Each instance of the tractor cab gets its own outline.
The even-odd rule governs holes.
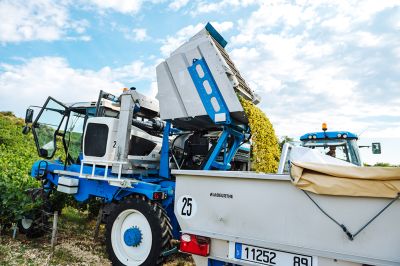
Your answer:
[[[371,148],[373,154],[381,154],[381,145],[378,141],[369,145],[358,146],[358,136],[355,134],[348,131],[327,131],[327,127],[326,123],[322,123],[322,132],[318,132],[308,133],[300,137],[301,146],[317,150],[324,154],[350,163],[359,166],[363,166],[363,163],[361,159],[359,149],[362,148]]]
[[[328,131],[326,123],[322,123],[322,131],[307,133],[300,137],[300,142],[287,142],[283,145],[278,169],[278,173],[281,174],[289,173],[290,163],[290,159],[293,155],[293,149],[296,149],[298,153],[307,153],[307,149],[297,149],[297,147],[303,147],[318,151],[316,154],[326,155],[357,166],[363,166],[363,162],[360,155],[360,148],[372,148],[372,154],[381,154],[381,144],[377,142],[367,146],[358,146],[358,136],[352,132],[346,131]],[[336,164],[341,162],[336,160]],[[315,154],[311,156],[315,158]],[[308,161],[311,157],[307,157]]]
[[[71,108],[49,96],[33,122],[32,123],[32,131],[39,156],[46,159],[50,159],[53,158],[60,144],[64,147],[65,154],[69,161],[74,161],[78,160],[80,150],[80,146],[85,118],[87,117],[85,108]],[[33,113],[33,109],[29,108],[27,113]],[[26,120],[30,122],[29,116]]]
[[[69,164],[79,163],[80,157],[82,150],[82,140],[84,133],[84,128],[88,118],[96,116],[99,111],[103,113],[100,115],[116,116],[117,112],[111,105],[112,99],[108,99],[110,94],[106,94],[101,90],[98,102],[81,102],[70,104],[65,104],[49,96],[43,106],[32,106],[26,110],[25,122],[27,125],[24,130],[24,134],[29,132],[29,125],[31,125],[32,131],[39,156],[45,159],[50,159],[54,157],[59,146],[63,146],[64,154],[68,163]],[[39,109],[37,116],[33,120],[34,112],[34,108]]]
[[[362,162],[361,160],[357,143],[358,138],[356,134],[346,131],[329,131],[325,130],[321,132],[316,132],[304,134],[300,139],[301,141],[301,146],[317,150],[323,154],[351,163],[355,165],[362,166]]]

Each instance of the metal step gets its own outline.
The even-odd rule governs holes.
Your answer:
[[[109,183],[110,185],[122,187],[131,187],[135,184],[139,182],[138,180],[134,179],[120,178],[116,177],[102,176],[81,173],[69,171],[61,170],[55,170],[54,172],[57,174],[65,176],[75,177],[93,180],[105,181]]]

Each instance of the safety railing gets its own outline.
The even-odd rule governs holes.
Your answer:
[[[79,176],[80,178],[84,178],[104,181],[108,181],[110,184],[115,183],[119,184],[119,186],[125,186],[127,187],[132,185],[130,184],[137,182],[136,180],[130,179],[122,178],[122,169],[123,165],[128,164],[128,162],[122,161],[106,161],[86,160],[82,160],[81,162],[81,166]],[[113,176],[112,177],[108,175],[110,165],[112,167],[116,165],[118,166],[118,170],[117,177]],[[104,166],[104,174],[102,175],[96,175],[96,167],[98,166]],[[85,164],[87,166],[91,166],[91,173],[89,174],[84,173],[84,168]]]

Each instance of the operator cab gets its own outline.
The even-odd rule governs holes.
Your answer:
[[[367,146],[358,146],[358,136],[355,134],[348,131],[327,131],[327,127],[326,123],[322,123],[322,132],[317,132],[307,133],[300,137],[300,142],[287,142],[283,144],[278,170],[278,174],[284,174],[289,173],[291,153],[294,148],[299,146],[309,148],[315,150],[324,155],[333,157],[340,160],[350,163],[357,166],[363,166],[363,162],[361,159],[359,148],[368,148],[372,147],[372,154],[381,154],[381,144],[377,142]]]
[[[51,97],[49,97],[39,112],[36,118],[32,123],[32,129],[35,142],[39,156],[50,160],[55,154],[59,145],[62,145],[64,149],[63,155],[65,155],[70,163],[75,163],[79,160],[79,156],[81,151],[81,147],[84,125],[91,109],[86,106],[74,105],[68,106],[58,101]],[[33,114],[33,109],[27,109],[31,111]]]
[[[65,104],[51,97],[47,99],[43,106],[32,106],[27,109],[25,120],[26,125],[23,132],[26,135],[29,131],[29,125],[31,125],[36,146],[39,156],[46,159],[50,159],[54,157],[59,146],[63,147],[64,151],[56,154],[65,156],[69,164],[79,163],[82,152],[82,144],[85,126],[88,118],[99,115],[113,117],[118,116],[118,111],[113,105],[117,98],[114,96],[103,91],[100,91],[98,102],[81,102],[70,104]],[[33,120],[34,111],[33,107],[39,109],[38,115]]]
[[[357,143],[358,137],[356,134],[346,131],[327,131],[327,127],[325,122],[322,127],[323,131],[319,132],[307,133],[300,137],[301,142],[301,146],[313,149],[320,151],[323,155],[328,155],[341,160],[346,161],[355,165],[362,166],[362,162],[361,160]]]

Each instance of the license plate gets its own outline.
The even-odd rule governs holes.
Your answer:
[[[311,256],[282,251],[254,246],[239,243],[235,243],[235,258],[241,260],[255,263],[264,265],[277,266],[317,266],[317,261]]]

